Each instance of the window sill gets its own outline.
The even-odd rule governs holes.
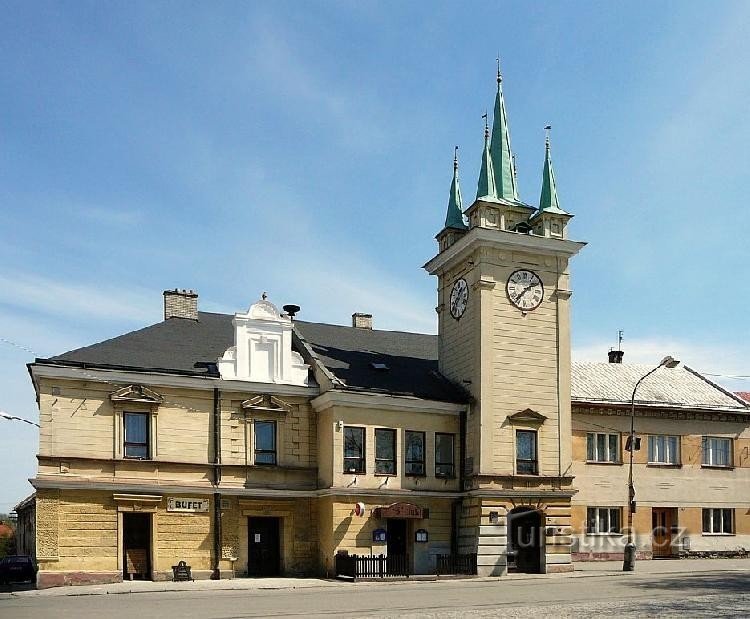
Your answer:
[[[706,469],[727,470],[733,470],[735,467],[732,465],[711,465],[703,464],[702,463],[701,468]]]
[[[375,478],[376,477],[386,477],[393,478],[398,476],[397,473],[374,473]]]
[[[622,461],[615,461],[617,462],[609,461],[602,461],[590,460],[586,460],[586,464],[612,466],[620,466],[624,464]]]
[[[710,533],[704,532],[703,531],[702,536],[707,537],[733,537],[737,535],[734,533]]]
[[[675,464],[671,463],[647,462],[647,467],[654,468],[658,468],[677,469],[682,468],[682,464],[680,463]]]
[[[584,534],[588,537],[623,537],[625,533],[588,533]]]
[[[342,474],[347,475],[362,475],[366,474],[366,471],[364,470],[360,471],[343,471]]]

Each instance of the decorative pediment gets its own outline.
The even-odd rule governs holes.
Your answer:
[[[242,402],[241,407],[246,410],[252,410],[270,412],[287,413],[291,411],[291,406],[284,401],[270,394],[263,394],[248,399]]]
[[[527,408],[508,417],[508,421],[513,424],[532,425],[542,425],[547,419],[547,417],[529,408]]]
[[[150,404],[161,404],[164,398],[159,394],[141,385],[129,385],[118,390],[110,394],[110,399],[114,402],[136,402]]]
[[[246,313],[236,313],[233,320],[234,332],[234,345],[226,350],[216,364],[222,379],[264,383],[288,384],[307,387],[309,367],[304,361],[301,355],[292,348],[293,325],[289,316],[281,313],[275,305],[268,300],[264,292],[262,298],[252,305]]]

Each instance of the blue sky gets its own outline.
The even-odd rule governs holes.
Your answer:
[[[436,252],[434,237],[445,216],[454,145],[459,144],[464,200],[474,196],[482,144],[482,114],[493,105],[495,57],[501,54],[513,149],[517,155],[521,198],[534,204],[539,198],[545,124],[552,124],[552,151],[562,208],[574,213],[570,236],[590,242],[573,264],[573,347],[577,359],[603,359],[619,328],[625,331],[626,360],[652,362],[671,352],[696,369],[712,373],[748,375],[747,205],[750,79],[750,4],[741,2],[514,2],[492,3],[315,2],[219,3],[159,2],[1,2],[0,33],[0,337],[22,347],[0,341],[0,409],[36,420],[37,412],[25,363],[159,321],[164,288],[183,287],[199,290],[201,310],[233,312],[245,308],[266,289],[274,302],[302,305],[301,319],[347,324],[352,311],[372,311],[376,327],[435,332],[435,281],[419,268]],[[0,420],[0,512],[29,492],[37,445],[33,427]],[[748,382],[721,378],[729,388],[748,388]]]

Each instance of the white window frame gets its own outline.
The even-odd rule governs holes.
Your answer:
[[[622,507],[592,507],[587,507],[586,522],[586,535],[622,535]],[[605,531],[601,531],[599,526],[600,520],[600,512],[605,511],[607,524]],[[612,519],[611,517],[613,512],[617,513],[618,526],[616,531],[612,531]],[[591,531],[588,524],[593,521],[594,526]],[[593,520],[590,516],[591,509],[594,511],[594,515]]]
[[[621,435],[617,433],[587,432],[586,461],[590,463],[610,463],[616,464],[621,462]],[[599,436],[605,436],[605,454],[600,458],[598,440]],[[616,437],[616,452],[613,460],[610,448],[610,437]],[[589,445],[590,437],[593,437],[593,459],[589,457]]]
[[[735,535],[735,528],[736,526],[734,508],[703,508],[702,513],[702,534],[706,536],[715,535]],[[730,519],[731,531],[725,531],[723,525],[724,521],[724,512],[730,513]],[[706,512],[708,512],[709,522],[709,531],[704,530]]]
[[[710,436],[702,436],[702,466],[728,468],[732,468],[733,464],[733,443],[732,439],[728,437]],[[727,442],[728,446],[728,450],[727,463],[716,463],[715,455],[719,450],[712,448],[712,442],[717,441]]]
[[[648,436],[648,464],[672,466],[680,464],[680,437],[677,435],[656,434]],[[673,448],[671,439],[674,439],[675,446]]]

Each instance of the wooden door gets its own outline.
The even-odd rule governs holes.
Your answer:
[[[671,546],[672,540],[672,526],[677,523],[673,521],[673,508],[655,508],[652,508],[652,544],[653,556],[656,558],[672,556],[672,550]]]
[[[248,521],[248,576],[265,577],[280,576],[280,519],[273,517],[250,517]]]

